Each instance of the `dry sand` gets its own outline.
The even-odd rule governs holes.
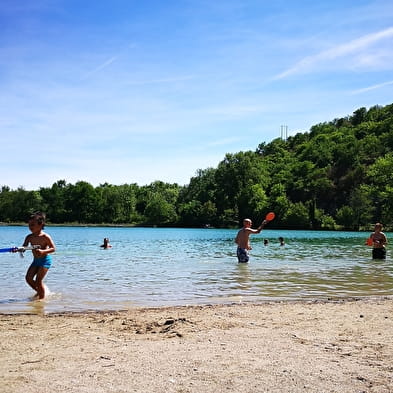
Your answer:
[[[71,313],[43,315],[0,315],[1,335],[0,354],[0,389],[1,393],[130,392],[182,392],[242,392],[341,392],[393,392],[393,299],[386,298],[340,301],[218,305],[133,309],[119,312]]]

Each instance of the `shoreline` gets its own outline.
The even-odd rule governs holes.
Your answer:
[[[166,228],[171,229],[175,228],[184,229],[213,229],[234,230],[238,230],[239,226],[216,227],[210,226],[185,226],[183,227],[178,225],[172,226],[159,225],[151,224],[129,223],[118,224],[114,223],[80,223],[76,222],[66,223],[55,223],[47,222],[45,225],[46,228],[55,227],[84,227],[95,228],[93,227],[102,228],[157,228],[164,229]],[[286,230],[295,231],[307,231],[316,232],[320,231],[325,232],[343,232],[366,233],[372,232],[374,223],[367,226],[361,227],[357,230],[353,229],[348,229],[338,226],[335,228],[320,228],[316,229],[312,228],[295,228],[283,226],[274,226],[269,230],[280,231]],[[0,227],[4,227],[8,226],[13,227],[26,227],[26,223],[22,222],[0,222]],[[388,225],[383,232],[387,233],[393,230]]]
[[[4,393],[67,392],[175,392],[179,393],[252,392],[356,392],[391,393],[393,384],[393,368],[390,363],[393,356],[393,297],[382,297],[277,301],[154,307],[139,307],[118,311],[61,312],[41,315],[25,314],[0,314],[1,353],[0,374]]]
[[[275,298],[259,300],[244,300],[236,301],[232,300],[224,301],[199,303],[174,304],[156,305],[133,305],[122,308],[90,309],[55,311],[49,311],[45,310],[45,300],[31,300],[30,303],[35,306],[36,312],[20,311],[0,311],[0,317],[5,316],[31,316],[35,315],[46,316],[57,316],[78,315],[82,316],[87,314],[126,313],[135,310],[143,310],[147,312],[150,310],[161,310],[161,311],[185,308],[213,307],[220,306],[224,307],[253,305],[257,306],[281,304],[300,304],[298,305],[335,303],[379,301],[393,300],[393,295],[376,295],[374,296],[366,295],[364,296],[326,297],[321,297],[297,299],[287,298]]]

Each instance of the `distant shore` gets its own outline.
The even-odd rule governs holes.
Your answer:
[[[179,228],[202,229],[239,229],[235,226],[222,228],[207,226],[195,227],[161,226],[142,224],[126,224],[128,223],[120,224],[102,223],[98,224],[88,223],[52,223],[48,222],[45,226],[52,227],[92,227],[127,228],[127,227],[132,228]],[[371,224],[369,228],[361,228],[357,231],[347,230],[342,228],[330,229],[322,229],[300,228],[277,227],[269,228],[272,230],[289,230],[300,231],[304,230],[317,231],[352,232],[358,233],[363,232],[372,232],[373,230]],[[14,222],[12,223],[0,222],[0,226],[25,226],[28,224],[21,222]],[[391,228],[385,228],[385,232],[391,231]]]
[[[68,223],[56,224],[48,222],[46,225],[52,227],[135,227],[139,226],[135,224],[95,224],[73,223]],[[28,224],[21,222],[17,223],[19,222],[10,223],[0,222],[0,226],[25,226]]]
[[[393,356],[393,298],[359,299],[306,302],[278,302],[150,308],[137,308],[116,312],[61,313],[45,315],[0,315],[0,375],[3,393],[41,392],[60,393],[70,391],[90,393],[109,392],[192,392],[205,393],[228,392],[278,392],[282,393],[313,392],[361,392],[390,393],[393,382],[391,360]]]

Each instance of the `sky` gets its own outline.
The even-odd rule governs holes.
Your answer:
[[[287,130],[288,136],[309,131],[312,125],[351,115],[358,108],[393,104],[393,2],[389,0],[269,0],[33,0],[0,0],[0,123],[2,150],[0,184],[15,189],[37,190],[61,180],[74,184],[83,180],[95,186],[106,183],[116,185],[136,183],[141,186],[156,181],[186,185],[199,169],[215,168],[227,153],[254,150],[262,143],[281,137],[281,130]]]

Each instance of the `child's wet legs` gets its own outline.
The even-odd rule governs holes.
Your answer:
[[[25,277],[26,281],[31,288],[35,290],[37,290],[36,287],[37,285],[35,280],[34,277],[37,273],[37,268],[31,266],[28,270]]]
[[[44,299],[45,295],[45,287],[43,281],[44,278],[47,273],[48,269],[43,267],[38,267],[31,266],[28,270],[26,274],[26,281],[32,289],[33,289],[38,292],[37,293],[39,299]]]
[[[36,289],[38,294],[38,298],[40,299],[44,299],[45,297],[45,287],[43,281],[44,278],[48,270],[47,268],[41,267],[38,270],[36,277]]]

